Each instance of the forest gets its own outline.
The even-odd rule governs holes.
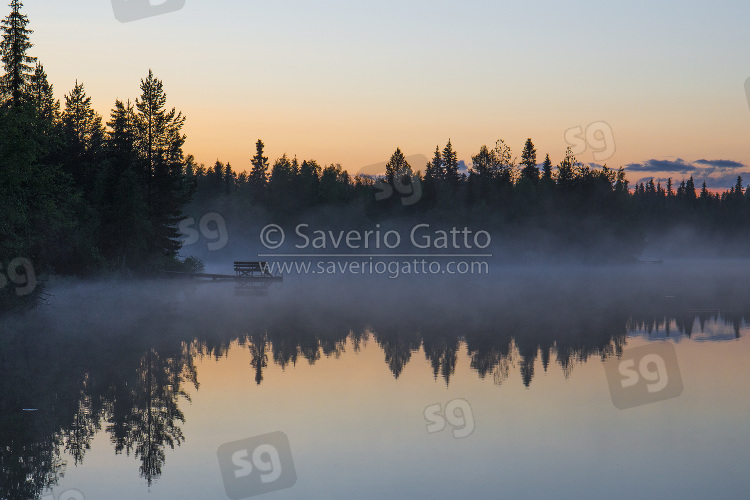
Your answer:
[[[187,117],[168,103],[165,85],[150,69],[140,82],[140,95],[133,100],[115,99],[108,118],[98,115],[83,82],[76,82],[59,102],[41,61],[33,57],[32,31],[20,0],[11,0],[9,14],[1,21],[0,134],[0,263],[4,271],[0,283],[0,309],[22,299],[7,282],[25,279],[17,266],[19,259],[32,263],[35,276],[130,277],[153,276],[165,270],[194,270],[203,267],[199,259],[180,257],[182,243],[179,225],[190,214],[221,212],[231,223],[248,225],[262,221],[294,221],[313,215],[333,224],[366,225],[376,221],[401,218],[478,224],[497,233],[507,245],[502,256],[509,261],[554,254],[625,262],[641,252],[650,237],[685,227],[700,240],[714,241],[724,254],[745,255],[750,208],[750,186],[746,189],[741,178],[721,194],[697,187],[692,177],[663,185],[651,181],[630,187],[624,169],[594,168],[578,162],[569,148],[557,165],[546,154],[542,162],[531,139],[527,140],[519,160],[501,139],[493,146],[481,146],[467,171],[460,171],[457,153],[449,140],[426,165],[410,165],[400,149],[395,150],[382,177],[348,173],[340,164],[321,165],[314,160],[285,155],[270,162],[261,139],[248,141],[248,164],[234,168],[220,161],[206,168],[185,151],[186,137],[183,130]]]

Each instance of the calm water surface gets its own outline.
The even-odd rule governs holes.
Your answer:
[[[260,295],[236,295],[233,285],[160,282],[52,285],[48,304],[32,314],[0,321],[0,498],[171,499],[229,499],[217,452],[222,445],[282,431],[289,441],[289,457],[282,448],[279,464],[262,455],[255,469],[281,467],[279,483],[289,479],[289,461],[293,461],[294,485],[259,496],[269,499],[390,498],[553,498],[557,499],[620,498],[742,498],[750,488],[750,349],[746,319],[750,317],[750,280],[735,263],[634,268],[494,269],[491,277],[467,280],[288,280]],[[614,405],[603,361],[625,359],[632,348],[665,343],[675,346],[676,366],[666,365],[673,384],[677,367],[684,388],[678,396],[621,410]]]

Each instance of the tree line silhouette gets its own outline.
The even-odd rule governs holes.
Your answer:
[[[9,14],[1,22],[0,54],[4,70],[0,82],[0,264],[21,256],[32,260],[39,274],[87,275],[111,272],[150,274],[166,269],[195,270],[197,262],[178,258],[181,245],[179,226],[187,211],[215,211],[218,206],[237,216],[237,223],[257,222],[258,217],[298,218],[312,210],[325,208],[331,222],[343,219],[363,225],[375,220],[406,216],[478,223],[524,243],[511,249],[520,254],[579,252],[585,259],[602,254],[622,261],[641,251],[648,231],[662,231],[680,225],[739,238],[750,221],[750,189],[743,188],[741,178],[725,193],[698,192],[691,177],[675,187],[670,179],[665,187],[650,181],[630,189],[623,169],[595,168],[579,163],[569,148],[556,166],[547,154],[540,165],[532,139],[526,141],[519,163],[503,140],[480,149],[465,172],[450,141],[424,166],[410,165],[399,148],[389,160],[383,179],[361,174],[352,175],[336,163],[324,166],[311,159],[301,161],[286,154],[270,163],[260,139],[245,173],[219,161],[207,168],[184,152],[186,117],[168,104],[164,84],[150,70],[140,83],[140,95],[132,101],[116,99],[106,122],[95,110],[83,83],[77,82],[59,103],[42,64],[31,55],[31,31],[21,0],[11,0]],[[400,193],[410,190],[419,194],[416,204],[404,204]],[[382,198],[383,182],[400,187],[389,197]],[[11,286],[0,289],[3,302],[15,299]]]

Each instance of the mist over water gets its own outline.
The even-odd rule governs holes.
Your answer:
[[[629,411],[666,425],[674,405],[700,405],[712,398],[694,378],[707,376],[716,362],[741,371],[750,306],[745,300],[750,283],[741,272],[744,261],[681,261],[657,265],[587,266],[505,266],[494,262],[487,277],[408,276],[395,280],[374,276],[290,276],[257,295],[236,295],[235,284],[176,280],[52,283],[46,304],[28,314],[3,318],[0,407],[3,421],[2,497],[14,498],[20,487],[33,499],[58,480],[58,487],[99,490],[89,482],[95,465],[103,460],[111,474],[124,475],[123,495],[108,493],[109,498],[141,498],[154,491],[162,498],[179,498],[180,493],[198,487],[206,499],[224,496],[218,472],[197,486],[190,460],[207,460],[222,443],[280,429],[290,435],[300,482],[280,498],[322,498],[335,492],[371,499],[388,493],[379,486],[364,494],[356,485],[370,483],[355,461],[345,465],[357,446],[370,446],[389,435],[403,435],[403,444],[392,443],[390,450],[423,457],[414,463],[430,463],[430,448],[440,441],[444,453],[460,456],[473,480],[461,486],[473,496],[491,495],[497,476],[478,472],[494,464],[512,468],[502,446],[514,446],[504,430],[490,409],[503,400],[517,409],[506,417],[515,421],[529,404],[547,406],[550,415],[567,411],[556,398],[548,400],[549,389],[580,399],[573,413],[593,419],[589,412],[614,413],[600,363],[619,356],[630,347],[664,340],[678,346],[686,389],[680,398]],[[424,407],[457,399],[470,403],[477,430],[456,444],[427,433],[420,423]],[[457,486],[437,479],[429,487],[419,481],[418,467],[405,465],[396,487],[402,493],[428,490],[437,498],[449,498]],[[597,419],[588,432],[567,419],[558,428],[596,446],[604,429],[632,425],[613,413],[609,421]],[[558,467],[534,457],[551,452],[541,440],[532,452],[514,452],[520,460],[555,478]],[[327,458],[336,470],[320,469],[313,458],[328,439],[337,451]],[[569,463],[570,480],[600,460],[584,454]],[[517,428],[522,434],[542,432],[548,416],[539,415]],[[691,466],[668,448],[649,452],[673,461],[669,469]],[[638,451],[622,444],[627,471],[638,473]],[[266,402],[252,410],[249,427],[241,423],[248,399]],[[343,428],[332,429],[318,412],[334,410]],[[324,478],[344,473],[359,479],[332,487]],[[369,380],[356,397],[345,379]],[[208,424],[215,412],[234,423],[218,427]],[[731,419],[749,405],[743,393],[739,394]],[[290,396],[307,401],[309,406],[284,409]],[[682,422],[680,435],[688,439],[698,423]],[[331,380],[334,386],[309,387],[305,380]],[[513,491],[522,486],[511,474],[502,480]],[[320,442],[306,430],[312,424],[321,428]],[[744,485],[736,479],[722,487],[725,493]],[[637,490],[618,482],[623,499]],[[730,452],[731,460],[747,458],[747,451]],[[498,444],[494,452],[481,444],[488,439]],[[216,379],[233,381],[221,391]],[[746,383],[731,379],[726,386]],[[127,456],[113,463],[108,457]],[[349,427],[357,419],[363,427]]]

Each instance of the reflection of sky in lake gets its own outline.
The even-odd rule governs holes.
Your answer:
[[[397,380],[387,371],[381,350],[371,341],[359,354],[348,350],[338,358],[324,358],[313,366],[303,362],[285,370],[270,365],[260,386],[254,384],[249,348],[234,345],[225,360],[202,359],[197,365],[201,390],[191,390],[192,404],[184,404],[186,444],[168,453],[166,473],[149,491],[157,498],[225,498],[215,454],[220,444],[281,429],[290,437],[299,479],[294,488],[275,493],[276,498],[441,498],[470,497],[541,498],[553,492],[556,498],[649,498],[662,495],[668,498],[739,498],[750,484],[742,471],[749,454],[748,342],[744,339],[730,343],[701,345],[689,340],[677,345],[686,390],[680,398],[621,412],[612,405],[599,359],[575,367],[566,380],[560,367],[553,365],[526,390],[515,365],[500,387],[490,378],[482,380],[469,368],[464,347],[449,387],[430,376],[430,366],[421,351]],[[91,498],[145,498],[146,490],[131,458],[114,456],[104,434],[98,435],[86,467],[70,468],[60,488],[79,487]],[[455,440],[449,432],[427,434],[423,412],[428,404],[445,403],[459,397],[471,402],[477,430],[465,440]]]
[[[5,351],[42,358],[14,388],[39,400],[58,398],[56,405],[65,407],[66,376],[77,388],[70,394],[104,394],[104,415],[80,464],[64,450],[65,474],[54,488],[55,495],[75,487],[89,499],[187,498],[226,499],[216,454],[219,445],[281,430],[289,436],[298,479],[294,487],[269,494],[268,498],[696,498],[740,498],[750,485],[744,466],[750,456],[749,345],[743,312],[733,302],[724,314],[696,311],[689,306],[625,306],[618,296],[593,306],[591,299],[578,312],[545,296],[549,318],[526,311],[484,308],[483,320],[449,319],[444,310],[427,319],[427,305],[409,304],[418,313],[401,329],[379,311],[382,298],[353,312],[344,301],[337,316],[315,299],[307,312],[315,310],[326,317],[281,315],[276,300],[288,293],[282,290],[260,302],[236,302],[211,287],[179,295],[176,303],[157,290],[141,317],[109,324],[107,311],[83,320],[67,319],[57,311],[41,312],[29,323],[50,326],[50,332],[29,331],[4,343]],[[148,373],[146,359],[155,372],[168,366],[181,373],[179,388],[189,395],[174,398],[185,419],[176,423],[185,439],[173,449],[165,445],[163,464],[149,487],[143,476],[139,456],[115,453],[109,411],[132,388],[134,404],[143,405],[142,390]],[[680,397],[623,411],[613,407],[601,357],[667,337],[666,324],[679,361],[685,390]],[[458,399],[470,402],[476,430],[465,439],[454,439],[449,425],[443,432],[427,433],[424,408]],[[240,326],[263,309],[268,317],[260,329]],[[127,292],[117,300],[108,299],[113,309],[128,310],[133,299]],[[195,298],[211,302],[210,315],[195,310]],[[9,419],[14,396],[5,391],[2,409]],[[62,413],[62,426],[71,429],[65,413],[42,408],[43,415]],[[6,366],[26,374],[16,355]],[[229,312],[239,304],[246,304],[237,322]],[[157,400],[165,393],[161,386],[152,389]],[[189,380],[188,371],[197,374],[198,388]],[[36,433],[19,425],[12,432]],[[55,375],[44,380],[43,365]],[[62,321],[49,323],[48,313]],[[73,332],[72,324],[87,325]]]

